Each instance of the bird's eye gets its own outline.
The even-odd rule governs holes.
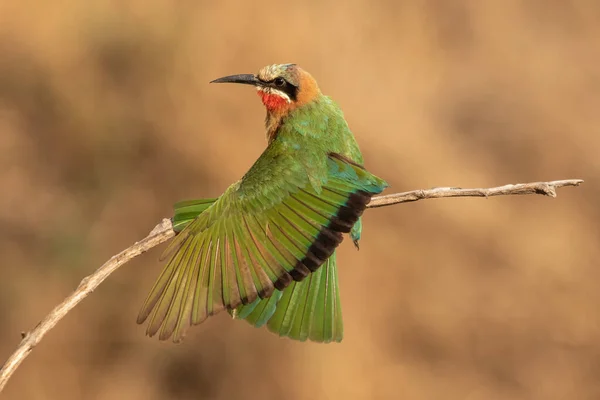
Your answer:
[[[285,80],[283,78],[279,77],[274,80],[274,84],[279,87],[281,87],[285,85]]]

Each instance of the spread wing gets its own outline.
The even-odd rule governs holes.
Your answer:
[[[328,259],[342,240],[342,233],[348,233],[364,210],[372,195],[379,193],[387,186],[385,182],[341,156],[331,155],[326,161],[327,172],[320,186],[308,177],[304,168],[287,155],[274,155],[267,159],[262,156],[244,178],[232,186],[217,200],[181,231],[165,252],[173,255],[152,289],[138,316],[138,324],[149,318],[147,333],[151,336],[159,332],[159,339],[164,340],[172,336],[174,341],[180,341],[189,325],[202,323],[207,317],[223,310],[254,302],[258,298],[269,298],[275,289],[282,290],[295,281],[299,282],[316,270]]]

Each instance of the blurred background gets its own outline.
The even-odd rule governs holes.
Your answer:
[[[134,319],[162,265],[157,260],[164,246],[146,253],[118,271],[53,329],[11,379],[2,396],[8,399],[487,399],[600,399],[600,208],[600,160],[600,4],[596,1],[344,1],[307,1],[284,5],[262,0],[243,3],[155,0],[103,0],[47,2],[0,1],[0,348],[0,361],[6,359],[20,341],[20,332],[31,329],[86,276],[113,255],[145,236],[178,200],[216,196],[243,174],[264,149],[263,106],[250,87],[208,85],[209,80],[229,74],[255,72],[266,64],[295,62],[313,74],[324,92],[339,102],[364,152],[367,168],[392,183],[388,193],[438,186],[487,187],[511,183],[572,178],[585,178],[583,187],[560,189],[557,200],[536,196],[430,200],[367,211],[360,252],[345,240],[338,255],[346,337],[341,344],[297,343],[220,315],[191,330],[181,346],[147,338]]]

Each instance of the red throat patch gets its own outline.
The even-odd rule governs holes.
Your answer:
[[[279,110],[289,105],[288,100],[276,94],[271,94],[260,90],[257,92],[266,108],[270,111]]]

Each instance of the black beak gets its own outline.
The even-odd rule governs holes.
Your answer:
[[[232,83],[245,84],[249,85],[258,86],[263,83],[253,74],[240,74],[236,75],[232,75],[216,79],[209,83]]]

